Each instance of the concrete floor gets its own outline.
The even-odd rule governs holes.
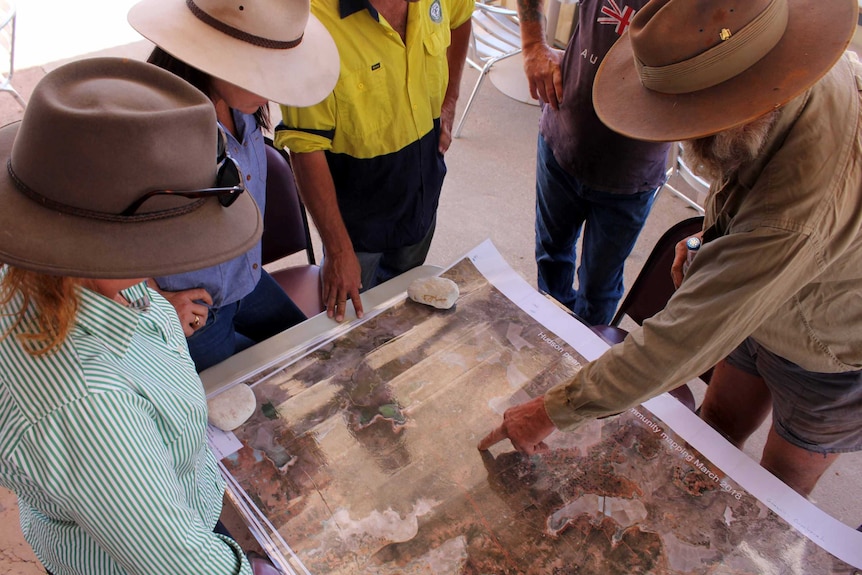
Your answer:
[[[513,268],[535,286],[536,271],[533,250],[534,179],[538,108],[509,99],[487,82],[482,88],[459,139],[454,142],[447,156],[448,174],[440,206],[437,231],[427,263],[445,266],[485,239],[490,238]],[[82,10],[82,4],[51,0],[35,0],[20,3],[18,20],[17,65],[13,84],[26,99],[41,76],[63,62],[85,56],[111,55],[144,59],[151,46],[125,24],[125,14],[133,0],[89,0],[89,10]],[[855,527],[862,521],[862,499],[857,495],[862,484],[862,454],[846,454],[826,473],[811,499],[834,517]],[[0,572],[21,575],[44,573],[19,532],[15,496],[0,487]],[[676,222],[696,214],[694,210],[673,194],[662,191],[626,268],[626,286],[630,286],[659,234]],[[11,96],[0,94],[0,125],[20,119],[23,112]],[[469,68],[462,83],[461,107],[466,102],[478,74]],[[747,445],[745,452],[757,460],[765,435],[765,428]],[[694,389],[698,398],[702,396],[703,386]]]

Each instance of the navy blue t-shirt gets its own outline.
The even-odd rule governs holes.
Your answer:
[[[637,10],[646,4],[648,0],[583,0],[579,6],[579,21],[578,26],[567,48],[561,65],[563,78],[563,101],[556,111],[545,105],[540,123],[541,134],[551,148],[558,163],[583,184],[598,190],[615,193],[635,193],[655,189],[664,183],[669,144],[644,142],[630,139],[607,128],[596,116],[592,102],[592,92],[594,77],[603,58],[613,44],[626,30]]]

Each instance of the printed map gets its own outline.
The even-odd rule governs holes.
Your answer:
[[[444,274],[458,284],[462,293],[454,309],[443,311],[405,300],[291,363],[253,377],[259,409],[252,419],[234,432],[244,446],[222,463],[295,554],[289,561],[297,572],[316,574],[432,574],[436,575],[539,574],[665,574],[856,573],[853,569],[805,537],[731,479],[643,407],[549,437],[550,453],[530,457],[517,454],[507,441],[480,453],[475,444],[499,422],[502,411],[568,379],[585,361],[578,352],[522,311],[487,281],[466,258]]]

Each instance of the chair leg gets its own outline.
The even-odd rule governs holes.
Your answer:
[[[480,75],[467,103],[464,111],[453,133],[453,138],[459,138],[467,115],[481,86],[494,64],[500,61],[514,56],[522,52],[521,48],[510,52],[496,56],[488,60],[480,71]]]
[[[473,89],[460,119],[453,133],[453,138],[459,138],[466,118],[471,108],[475,98],[490,69],[494,62],[494,60],[489,60],[481,70],[479,77]]]
[[[669,392],[670,395],[685,405],[691,412],[696,412],[695,405],[695,399],[691,390],[687,384],[684,384],[674,389]]]
[[[17,18],[16,9],[13,2],[11,9],[11,14],[8,15],[10,19],[6,21],[11,23],[11,34],[9,40],[9,63],[8,74],[0,77],[3,81],[1,89],[11,94],[23,109],[26,109],[26,102],[11,84],[15,69],[14,65],[15,49],[16,26]],[[5,29],[6,24],[2,25]]]
[[[10,85],[7,86],[0,89],[1,90],[11,94],[15,99],[21,107],[22,109],[26,109],[26,102],[14,88]]]

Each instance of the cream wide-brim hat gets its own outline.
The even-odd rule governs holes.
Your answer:
[[[645,87],[640,73],[635,64],[636,58],[658,69],[698,55],[721,44],[722,35],[732,42],[749,21],[740,18],[747,11],[769,4],[770,0],[652,0],[636,14],[629,28],[610,50],[599,67],[593,89],[594,107],[599,118],[611,129],[631,138],[649,141],[677,141],[705,137],[749,122],[789,102],[823,77],[839,59],[848,45],[856,28],[859,9],[857,0],[787,0],[787,16],[786,27],[774,47],[748,68],[713,86],[683,93],[665,93]],[[744,44],[736,47],[737,54],[744,52],[747,48]],[[726,61],[726,57],[715,57],[713,63]],[[756,39],[764,35],[760,32],[750,35]]]
[[[131,7],[127,20],[135,30],[174,57],[210,75],[236,85],[257,95],[279,104],[301,107],[317,104],[332,92],[340,73],[340,62],[335,42],[320,21],[309,13],[309,0],[246,0],[231,2],[220,0],[144,0]]]
[[[50,72],[35,87],[22,120],[0,129],[0,263],[52,275],[106,279],[141,278],[179,273],[212,266],[245,253],[259,241],[263,227],[258,208],[249,193],[241,193],[230,207],[223,207],[217,198],[195,199],[159,195],[145,202],[133,217],[121,216],[124,209],[151,190],[192,190],[212,187],[216,178],[218,135],[214,106],[204,94],[172,73],[142,62],[116,58],[96,58],[72,62]]]

